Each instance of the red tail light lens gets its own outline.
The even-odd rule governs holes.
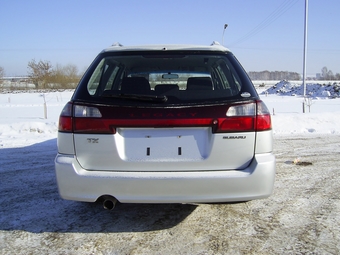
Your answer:
[[[230,117],[226,119],[222,120],[215,132],[217,133],[236,132],[247,132],[254,131],[254,127],[255,119],[256,118],[248,116],[250,117]]]
[[[73,112],[73,106],[71,102],[68,102],[64,107],[60,115],[59,119],[58,130],[62,132],[73,132],[73,122],[72,118]]]
[[[239,132],[260,131],[269,130],[272,128],[271,123],[271,119],[270,114],[267,108],[261,100],[251,103],[235,105],[229,107],[226,114],[226,118],[220,120],[217,128],[215,132],[217,133],[232,132]]]
[[[229,132],[243,132],[252,131],[254,130],[255,118],[256,104],[254,103],[249,103],[245,104],[233,105],[229,107],[226,113],[226,118],[222,118],[218,127],[216,131],[216,132],[220,133]]]
[[[256,127],[256,131],[263,131],[272,129],[271,116],[269,111],[265,104],[261,101],[257,101],[257,116]]]

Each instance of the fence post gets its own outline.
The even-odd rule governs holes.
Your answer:
[[[43,106],[44,110],[44,118],[47,119],[47,107],[46,103],[45,94],[40,95],[43,97],[44,102]]]

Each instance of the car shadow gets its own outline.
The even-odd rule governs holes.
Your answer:
[[[118,204],[114,210],[110,211],[104,210],[100,203],[87,203],[63,200],[59,197],[54,170],[54,159],[57,152],[56,139],[52,139],[41,143],[19,148],[0,148],[0,205],[0,230],[8,231],[19,230],[37,233],[45,232],[80,233],[139,232],[152,231],[172,228],[180,223],[194,211],[197,206],[188,204]]]

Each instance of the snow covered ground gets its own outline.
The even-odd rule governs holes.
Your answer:
[[[0,94],[0,148],[15,147],[25,146],[51,139],[56,138],[58,121],[59,115],[63,107],[72,95],[72,91],[67,91],[63,92],[35,93],[18,93]],[[327,91],[327,86],[318,89],[318,93],[314,95],[310,102],[310,109],[306,105],[306,113],[302,114],[302,108],[303,98],[299,96],[290,96],[296,93],[295,85],[280,84],[274,89],[268,89],[269,93],[259,91],[262,99],[266,104],[272,114],[274,135],[297,135],[320,134],[340,134],[340,98],[331,99],[322,91]],[[45,120],[44,99],[46,102],[46,113],[47,117]],[[285,91],[284,96],[277,91]],[[313,88],[318,85],[311,85]],[[293,88],[289,92],[288,88]]]
[[[298,135],[317,134],[340,134],[340,98],[330,99],[326,97],[313,98],[310,107],[306,106],[306,112],[303,114],[303,103],[304,101],[302,97],[293,96],[289,97],[289,96],[266,95],[261,95],[262,100],[265,102],[272,115],[273,127],[274,135],[290,135],[294,134]]]
[[[0,94],[0,148],[15,147],[25,146],[51,139],[56,138],[58,121],[59,115],[63,107],[71,97],[73,93],[72,91],[67,91],[65,92],[35,93],[26,93],[18,92],[16,93]],[[44,96],[47,108],[45,120],[44,101]]]
[[[283,81],[266,90],[258,91],[262,99],[266,104],[272,115],[274,135],[290,135],[294,134],[298,135],[311,134],[339,134],[340,128],[340,98],[338,97],[339,87],[337,84],[328,85],[314,84],[307,84],[306,89],[306,95],[308,95],[308,99],[306,100],[301,96],[303,93],[303,86]],[[305,106],[305,113],[303,113],[303,103]]]

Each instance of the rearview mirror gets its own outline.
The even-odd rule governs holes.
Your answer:
[[[164,79],[178,79],[179,77],[179,75],[177,74],[173,74],[169,73],[167,74],[163,74],[162,77]]]

